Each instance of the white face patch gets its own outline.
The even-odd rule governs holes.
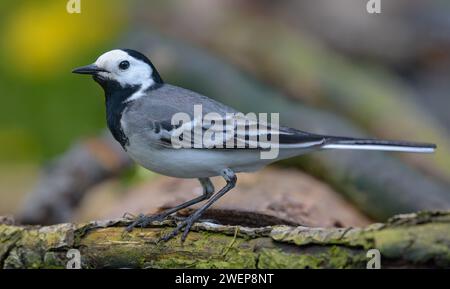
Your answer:
[[[105,78],[117,81],[122,87],[129,85],[141,85],[141,89],[134,94],[141,93],[155,83],[152,77],[152,68],[146,63],[138,59],[132,57],[124,51],[117,49],[116,50],[112,50],[103,54],[97,59],[95,63],[98,67],[106,70],[108,72],[100,72],[99,75]],[[130,65],[127,69],[120,69],[119,64],[124,61],[128,61]],[[134,96],[133,94],[129,99]]]

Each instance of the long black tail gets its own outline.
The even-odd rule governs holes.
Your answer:
[[[432,153],[436,150],[437,146],[434,144],[397,141],[382,140],[368,139],[348,138],[344,137],[326,137],[325,144],[321,147],[324,149],[343,149],[366,150],[391,151],[405,152],[422,153]]]

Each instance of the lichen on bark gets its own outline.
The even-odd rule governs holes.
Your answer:
[[[173,228],[174,221],[167,221],[153,224],[147,228],[137,229],[125,234],[123,226],[129,221],[122,219],[76,224],[63,224],[43,227],[35,226],[16,226],[9,224],[0,224],[0,264],[2,268],[65,268],[68,260],[66,254],[68,250],[74,248],[81,252],[81,268],[365,268],[368,259],[365,255],[369,249],[378,249],[381,254],[381,266],[386,268],[393,267],[450,267],[450,212],[420,212],[415,214],[399,215],[392,218],[385,224],[374,224],[365,228],[318,228],[282,226],[270,226],[258,228],[220,225],[205,222],[196,224],[184,244],[178,237],[167,242],[157,242],[159,238]]]

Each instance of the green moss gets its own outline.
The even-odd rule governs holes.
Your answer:
[[[46,252],[44,256],[42,267],[48,269],[62,269],[66,268],[66,264],[65,255],[63,252]]]
[[[328,250],[326,258],[327,262],[327,268],[363,268],[367,261],[364,250],[359,250],[351,249],[346,247],[338,246],[333,246]]]
[[[4,268],[31,268],[33,269],[44,268],[43,263],[41,252],[32,250],[22,247],[17,247],[12,250],[7,258],[4,263]]]
[[[6,258],[8,253],[15,244],[17,242],[20,240],[23,230],[22,228],[18,227],[9,226],[4,224],[0,224],[0,261],[2,261]]]
[[[249,268],[254,267],[254,257],[251,247],[241,239],[237,240],[230,249],[229,237],[208,232],[191,232],[185,243],[181,244],[179,237],[170,240],[166,242],[155,243],[161,235],[169,232],[172,228],[162,229],[137,229],[127,234],[123,234],[123,228],[109,228],[96,230],[85,235],[79,245],[86,248],[83,252],[86,262],[86,266],[101,267],[122,267],[126,266],[136,268]]]
[[[368,249],[379,249],[382,256],[382,266],[388,266],[394,259],[396,264],[406,264],[414,266],[450,267],[450,229],[449,214],[432,212],[403,215],[393,218],[386,224],[375,224],[363,229],[332,229],[278,226],[274,228],[270,234],[241,235],[232,227],[219,228],[221,232],[207,231],[194,231],[189,234],[185,243],[181,243],[179,236],[166,242],[155,243],[161,236],[171,231],[173,227],[159,227],[140,229],[124,234],[122,227],[95,228],[95,224],[79,227],[78,232],[72,225],[62,225],[39,228],[0,225],[0,249],[2,265],[6,268],[64,268],[67,260],[66,253],[69,248],[78,248],[81,252],[82,268],[363,268],[367,262],[366,253]]]
[[[299,255],[287,254],[279,249],[262,249],[259,255],[258,264],[258,268],[263,269],[272,268],[276,269],[287,268],[319,268],[322,261],[320,257],[316,257],[308,254],[297,254]]]
[[[375,247],[379,249],[383,256],[389,258],[398,258],[415,263],[422,262],[420,263],[432,262],[442,266],[450,266],[450,223],[429,223],[422,225],[395,227],[379,231],[373,233]]]
[[[341,228],[317,228],[301,227],[301,226],[294,228],[286,226],[278,226],[270,233],[273,240],[280,242],[292,243],[298,246],[312,245],[316,244],[339,245],[344,245],[352,247],[358,247],[369,248],[373,246],[370,238],[365,237],[366,233],[372,231],[372,227],[367,230],[352,228],[343,229]]]
[[[297,253],[291,252],[288,253],[284,252],[280,249],[262,249],[259,256],[258,268],[276,268],[280,269],[285,268],[295,268],[302,269],[309,268],[313,269],[318,268],[356,268],[363,267],[366,260],[363,252],[359,250],[354,250],[340,246],[309,246],[309,247],[299,251]]]
[[[255,268],[255,255],[252,247],[249,243],[242,239],[236,238],[230,248],[230,237],[203,231],[201,232],[191,232],[184,244],[181,244],[179,237],[173,239],[166,243],[161,244],[158,250],[165,253],[153,257],[153,259],[147,263],[150,267],[165,268]],[[174,253],[168,258],[167,253]],[[193,260],[195,255],[195,262]]]
[[[136,245],[111,245],[107,247],[101,246],[93,247],[88,250],[90,251],[84,250],[82,252],[82,263],[84,267],[93,268],[142,268],[146,260],[145,255],[145,247],[141,245]]]

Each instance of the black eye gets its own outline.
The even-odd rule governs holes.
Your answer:
[[[121,70],[125,70],[129,68],[130,64],[128,61],[122,61],[121,63],[120,61],[119,67]]]

